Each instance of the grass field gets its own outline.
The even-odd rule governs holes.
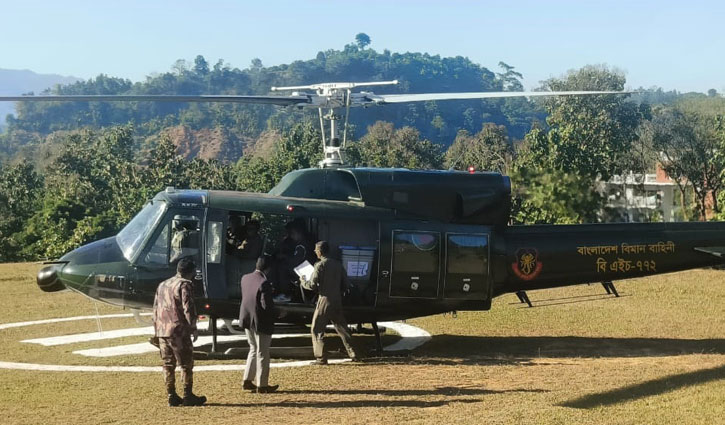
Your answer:
[[[725,271],[700,270],[616,283],[622,298],[605,297],[601,285],[581,286],[529,293],[535,308],[523,308],[512,294],[496,299],[490,312],[437,316],[408,321],[429,331],[434,338],[410,356],[372,359],[365,363],[272,369],[271,382],[280,384],[280,393],[264,395],[244,393],[240,390],[241,372],[200,372],[195,375],[195,389],[209,398],[208,407],[167,409],[160,373],[98,373],[21,371],[0,369],[0,424],[106,423],[151,424],[206,423],[388,423],[659,424],[725,424]],[[96,305],[84,297],[67,292],[46,294],[35,287],[36,264],[1,264],[0,269],[0,323],[96,314]],[[156,354],[90,360],[71,353],[80,348],[105,346],[102,341],[50,347],[18,342],[24,339],[94,331],[97,322],[89,320],[1,330],[0,361],[54,364],[129,365],[158,365]],[[102,322],[105,330],[137,325],[130,319],[107,319]],[[99,305],[100,314],[119,313],[120,309]],[[114,343],[143,341],[144,337],[129,337]],[[197,361],[197,366],[220,361]]]

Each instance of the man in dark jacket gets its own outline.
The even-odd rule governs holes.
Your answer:
[[[277,391],[278,385],[269,386],[268,382],[270,366],[270,358],[269,354],[275,318],[274,310],[273,291],[271,283],[266,279],[271,266],[271,257],[265,255],[257,259],[256,271],[242,276],[241,285],[242,300],[239,319],[240,324],[246,333],[249,349],[243,380],[243,389],[264,393]],[[256,384],[252,381],[256,380]]]
[[[327,356],[324,349],[324,335],[327,324],[331,322],[340,337],[348,354],[353,361],[359,360],[353,347],[352,341],[343,312],[342,299],[342,292],[349,290],[350,284],[345,270],[340,262],[329,257],[329,244],[325,241],[318,241],[315,247],[315,252],[320,261],[315,264],[313,273],[309,281],[301,283],[305,289],[316,290],[319,295],[312,321],[312,339],[314,355],[317,360],[317,364],[327,364]]]
[[[197,406],[206,403],[206,397],[194,395],[192,391],[193,381],[193,352],[192,337],[195,342],[199,334],[196,327],[197,317],[193,297],[192,281],[196,268],[194,262],[188,258],[183,258],[177,265],[177,275],[159,284],[155,296],[153,310],[153,320],[155,335],[158,339],[168,397],[169,406],[178,406],[182,403],[186,406]],[[177,394],[175,387],[175,368],[178,363],[181,368],[184,385],[184,396],[182,400]]]

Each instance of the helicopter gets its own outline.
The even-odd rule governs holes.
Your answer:
[[[257,193],[167,188],[156,195],[116,236],[83,245],[41,268],[36,279],[40,290],[51,292],[69,289],[99,301],[136,310],[150,310],[158,283],[174,275],[178,259],[190,256],[196,264],[195,297],[199,313],[209,316],[216,349],[216,318],[236,319],[241,301],[240,276],[254,270],[255,258],[241,259],[226,248],[227,232],[234,222],[262,227],[264,252],[279,252],[282,229],[294,227],[303,239],[328,241],[333,255],[341,259],[354,289],[345,299],[345,315],[350,323],[372,323],[379,344],[378,321],[400,320],[454,311],[483,311],[491,309],[493,299],[506,293],[625,279],[716,265],[725,262],[725,223],[632,223],[560,225],[510,225],[511,203],[511,181],[500,173],[474,171],[349,168],[343,163],[350,109],[407,102],[549,96],[622,95],[616,91],[430,93],[378,95],[369,91],[352,92],[354,88],[397,84],[397,80],[365,83],[329,83],[288,87],[273,87],[271,91],[292,91],[288,96],[214,96],[206,95],[184,96],[142,95],[5,96],[0,101],[97,101],[226,102],[269,104],[286,107],[318,110],[324,156],[318,167],[289,172],[268,194]],[[279,322],[309,324],[314,310],[313,295],[292,284],[289,302],[276,305]]]

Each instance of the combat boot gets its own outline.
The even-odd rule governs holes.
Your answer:
[[[168,395],[168,405],[171,407],[176,407],[182,405],[183,401],[184,400],[175,393],[177,392],[173,392]]]
[[[206,403],[207,399],[205,396],[198,396],[193,394],[191,390],[185,390],[183,400],[183,406],[201,406]]]

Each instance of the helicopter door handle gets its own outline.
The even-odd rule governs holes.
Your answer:
[[[389,271],[385,270],[384,269],[381,273],[382,277],[385,278],[389,277]]]

